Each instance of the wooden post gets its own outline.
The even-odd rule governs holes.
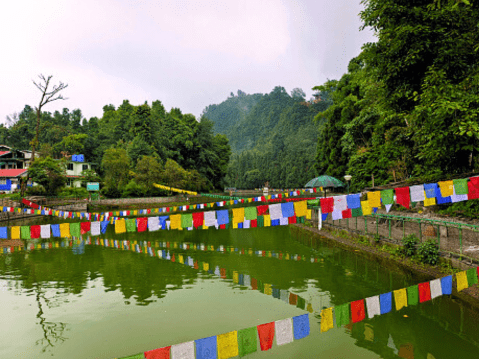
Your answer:
[[[372,174],[372,186],[374,189],[374,174]]]

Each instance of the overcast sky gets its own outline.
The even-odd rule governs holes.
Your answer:
[[[70,86],[62,92],[69,100],[50,103],[44,107],[45,111],[80,108],[85,117],[102,116],[103,105],[112,104],[117,108],[125,98],[135,105],[160,99],[168,111],[175,106],[198,117],[206,106],[224,101],[230,93],[239,89],[247,93],[270,93],[275,86],[283,86],[290,93],[293,88],[300,87],[305,91],[308,99],[312,96],[312,87],[322,84],[328,79],[336,79],[346,72],[349,60],[360,53],[362,44],[376,40],[369,30],[360,31],[361,22],[358,15],[362,8],[359,0],[221,0],[84,0],[80,1],[62,0],[5,1],[0,12],[0,43],[2,55],[0,59],[0,121],[4,122],[6,116],[22,110],[25,104],[37,106],[41,95],[32,82],[40,73],[53,76],[53,83],[64,82]]]

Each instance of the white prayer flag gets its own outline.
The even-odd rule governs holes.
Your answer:
[[[442,290],[441,281],[440,279],[430,280],[430,289],[431,297],[432,299],[438,297],[442,295]]]
[[[187,342],[180,344],[172,345],[171,348],[171,353],[172,359],[195,359],[194,341],[189,341],[191,342]]]
[[[40,226],[41,230],[41,238],[50,238],[50,225],[48,224],[46,225],[42,225]]]
[[[279,203],[277,204],[273,204],[269,205],[269,209],[270,217],[271,220],[281,219],[282,217],[282,213],[281,204]]]
[[[159,229],[159,217],[148,217],[148,228],[150,232],[154,231],[158,231]]]
[[[379,296],[375,296],[367,298],[366,297],[366,301],[368,316],[368,318],[372,318],[376,315],[380,315],[380,305]]]
[[[276,341],[277,345],[282,345],[287,344],[293,342],[293,325],[292,320],[293,319],[289,318],[287,319],[275,321],[275,327]]]
[[[93,236],[100,235],[101,233],[100,226],[100,222],[98,221],[96,221],[91,223],[91,229],[90,227],[91,235]]]

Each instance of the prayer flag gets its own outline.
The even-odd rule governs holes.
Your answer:
[[[411,186],[410,189],[410,194],[411,202],[420,202],[425,200],[425,198],[424,185],[420,185]]]
[[[269,209],[268,205],[261,205],[257,207],[257,215],[260,216],[258,215],[262,215],[267,212],[268,212],[268,207]]]
[[[261,350],[264,351],[271,349],[273,343],[275,331],[274,332],[275,326],[275,322],[270,322],[272,323],[268,323],[262,324],[257,326],[258,335],[259,337]]]
[[[126,228],[125,219],[117,219],[115,223],[115,233],[120,234],[120,233],[124,233],[126,232]]]
[[[309,335],[310,331],[309,318],[309,314],[304,314],[302,315],[293,317],[293,327],[294,339],[297,340],[301,339]]]
[[[20,226],[13,226],[11,230],[11,239],[20,239]]]
[[[216,211],[216,215],[218,223],[218,225],[226,224],[229,223],[229,217],[228,210],[219,210],[221,211]]]
[[[336,323],[337,327],[342,327],[340,326],[348,325],[350,322],[350,309],[349,307],[350,305],[351,304],[347,303],[342,305],[337,306],[334,308],[336,319]]]
[[[65,238],[70,237],[70,224],[68,223],[64,223],[60,224],[60,231],[61,237]]]
[[[409,187],[401,187],[395,189],[396,195],[396,203],[403,206],[404,207],[409,209],[410,207],[410,198]]]
[[[419,297],[419,302],[421,303],[431,300],[430,283],[428,282],[418,283]]]
[[[390,204],[394,204],[394,193],[393,189],[387,189],[389,190],[385,190],[381,191],[381,199],[383,204],[386,205]]]
[[[232,208],[233,218],[233,224],[236,223],[240,223],[244,221],[245,215],[245,209],[243,208],[234,208],[233,210]]]
[[[360,200],[360,194],[350,194],[352,195],[347,195],[346,199],[347,201],[347,207],[350,209],[354,209],[359,208],[361,207]]]
[[[7,239],[8,238],[7,227],[0,227],[0,238],[5,239]]]
[[[281,219],[282,215],[281,203],[277,203],[279,204],[273,204],[269,205],[269,212],[271,220]]]
[[[238,351],[240,358],[246,355],[257,351],[257,329],[258,328],[254,327],[239,330],[237,334],[238,346]]]
[[[216,212],[214,211],[207,211],[209,212],[204,212],[204,225],[208,227],[213,226],[215,225],[216,219]]]
[[[103,221],[101,222],[100,223],[100,229],[102,234],[105,234],[109,224],[109,221]]]
[[[171,355],[172,359],[195,359],[195,345],[194,341],[190,341],[190,342],[181,343],[181,344],[172,345],[171,348]]]
[[[468,184],[467,182],[468,188],[468,198],[469,200],[474,199],[478,199],[479,197],[479,177],[471,177],[469,180]]]
[[[284,203],[281,203],[281,207],[282,215],[283,218],[288,218],[294,216],[295,216],[294,203],[292,202],[288,202]]]
[[[40,237],[40,225],[32,225],[30,228],[30,234],[32,239],[36,239]]]
[[[181,228],[186,228],[193,227],[193,218],[191,213],[186,213],[188,214],[181,214]]]
[[[149,359],[170,359],[170,350],[171,346],[167,346],[169,347],[158,348],[160,349],[155,349],[150,351],[144,352],[144,358]]]
[[[448,197],[452,195],[453,195],[453,187],[454,189],[453,181],[451,180],[449,181],[442,181],[438,182],[438,185],[440,189],[442,198],[443,197]]]
[[[227,359],[238,355],[238,348],[237,331],[233,331],[228,333],[222,334],[217,336],[218,355],[218,359]]]
[[[342,219],[342,211],[340,210],[334,210],[332,213],[332,218],[333,220],[337,220]]]
[[[449,276],[441,278],[441,286],[443,295],[448,295],[452,294],[452,275]]]
[[[322,213],[333,213],[334,201],[333,197],[328,197],[326,198],[321,198],[320,200]]]
[[[469,191],[468,190],[468,183],[467,179],[456,179],[452,181],[454,182],[453,183],[456,195],[467,195]]]
[[[96,236],[101,234],[100,227],[100,222],[98,221],[96,221],[91,223],[91,234],[92,236]],[[52,232],[53,230],[53,225],[52,227]]]
[[[126,357],[120,358],[121,359],[144,359],[145,357],[144,358],[144,353],[139,353],[141,354],[138,354]]]
[[[342,217],[343,219],[352,218],[352,214],[351,209],[347,209],[347,210],[342,211]]]
[[[368,316],[370,319],[377,315],[381,315],[380,307],[380,303],[379,296],[374,296],[366,298],[366,304]]]
[[[267,216],[266,213],[263,217],[264,221],[264,227],[268,227],[271,226],[271,219],[269,213]]]
[[[365,201],[361,201],[362,212],[364,216],[366,216],[371,215],[372,211],[372,209],[369,205],[369,202]]]
[[[340,196],[335,196],[333,197],[334,203],[333,211],[343,211],[347,209],[347,197],[346,195],[342,195]]]
[[[431,299],[433,299],[442,295],[441,279],[430,280],[430,287]]]
[[[363,216],[362,208],[355,208],[351,210],[352,217],[356,217]],[[326,218],[323,217],[323,222]]]
[[[148,217],[148,228],[150,232],[154,231],[158,231],[159,229],[159,217],[155,217],[157,216],[153,217]]]
[[[136,219],[132,218],[126,219],[126,223],[125,221],[126,227],[126,231],[129,232],[136,232]],[[92,234],[93,236],[93,233]]]
[[[71,223],[70,226],[70,235],[73,237],[80,237],[81,233],[80,227],[80,223],[76,222],[78,223]]]
[[[296,305],[297,301],[297,295],[293,293],[290,292],[289,299],[289,304],[292,305]]]
[[[442,196],[441,190],[438,186],[436,189],[436,192],[437,204],[441,204],[450,203],[452,202],[450,196],[446,197]]]
[[[392,293],[390,292],[382,294],[379,296],[380,302],[380,315],[385,314],[390,312],[392,308]]]
[[[30,227],[28,226],[22,226],[20,227],[21,231],[21,239],[29,239],[31,238]]]
[[[466,271],[466,272],[468,283],[468,285],[469,287],[473,285],[478,283],[477,269],[475,268],[471,268]]]
[[[321,316],[320,331],[321,333],[326,332],[334,327],[333,322],[333,308],[329,308],[323,309],[321,312]]]
[[[81,234],[86,234],[90,231],[91,227],[91,222],[81,222],[80,225]]]
[[[403,307],[407,307],[407,293],[406,288],[401,288],[403,289],[395,290],[394,292],[394,296],[396,309],[397,311],[403,308]]]
[[[365,314],[364,299],[363,299],[351,302],[351,306],[352,320],[353,323],[359,322],[365,319]]]
[[[424,184],[424,186],[426,198],[435,198],[436,196],[438,186],[437,183],[433,183],[429,184]]]
[[[307,214],[307,201],[298,201],[294,203],[294,210],[297,217],[305,217]]]
[[[293,323],[291,318],[287,318],[289,319],[280,320],[276,321],[275,324],[276,342],[278,346],[281,345],[287,344],[293,342]]]
[[[195,340],[196,348],[196,358],[199,359],[213,359],[217,358],[217,337],[215,336],[211,336],[211,337]]]
[[[426,196],[424,202],[424,206],[431,206],[436,204],[436,199],[435,197],[429,198]]]
[[[376,208],[381,207],[381,192],[379,191],[374,191],[372,192],[368,192],[367,194],[369,205],[369,206],[373,208],[376,207]]]
[[[203,225],[204,219],[204,212],[196,212],[192,214],[193,222],[193,227],[196,228],[197,228]]]
[[[60,237],[61,235],[60,229],[60,225],[58,224],[52,224],[51,227],[53,237]],[[13,228],[15,227],[12,227],[12,239],[13,237]]]

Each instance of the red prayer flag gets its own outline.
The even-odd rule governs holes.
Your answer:
[[[288,217],[288,224],[297,223],[296,216],[291,216],[293,217]]]
[[[170,350],[171,346],[167,346],[169,347],[165,347],[149,351],[145,352],[144,353],[145,358],[148,359],[170,359]]]
[[[298,304],[297,303],[297,295],[292,293],[290,293],[289,300],[289,304],[294,305]]]
[[[255,278],[251,278],[251,286],[253,290],[257,290],[257,280]]]
[[[22,201],[22,203],[28,206],[31,206],[31,202],[23,198]]]
[[[316,187],[314,187],[313,190],[314,193],[318,192],[317,191]]]
[[[478,199],[479,197],[479,177],[471,177],[468,182],[468,198],[469,200],[474,199]]]
[[[263,214],[267,212],[268,210],[268,205],[259,205],[261,206],[257,206],[257,214],[258,216]]]
[[[175,262],[175,256],[173,253],[171,257],[171,262]]]
[[[282,194],[280,194],[282,193],[278,194],[278,198],[281,199],[282,198]]]
[[[166,207],[166,212],[170,212],[170,207]]]
[[[196,229],[197,228],[203,225],[204,219],[204,212],[196,212],[192,214],[193,218],[193,225]]]
[[[218,228],[222,229],[226,229],[226,225],[224,224],[222,224],[218,226],[220,227]]]
[[[198,263],[197,259],[194,263],[194,269],[199,269]]]
[[[261,196],[261,201],[264,202],[265,202],[266,199],[265,196]]]
[[[365,313],[364,298],[360,300],[351,302],[351,306],[352,320],[353,323],[359,322],[365,319]]]
[[[31,237],[32,239],[36,239],[40,237],[40,225],[34,225],[30,227]]]
[[[263,250],[262,253],[262,257],[265,257],[266,255],[266,251]]]
[[[283,255],[280,251],[279,256],[280,261],[283,257]]]
[[[396,195],[396,203],[401,205],[406,208],[410,209],[410,191],[409,187],[405,186],[407,187],[403,187],[397,188],[395,189]]]
[[[253,228],[257,227],[257,219],[253,220],[251,220],[250,225],[251,228]]]
[[[91,222],[81,222],[81,234],[85,234],[89,232],[91,227]]]
[[[137,218],[137,224],[138,232],[142,232],[147,230],[147,221],[148,221],[146,217],[141,217],[143,218]]]
[[[334,202],[334,198],[332,197],[329,197],[325,198],[321,198],[320,201],[321,209],[322,213],[331,213],[333,212]]]
[[[352,213],[351,209],[347,209],[343,211],[342,212],[342,218],[344,219],[348,218],[352,218]]]
[[[226,269],[224,268],[220,268],[220,272],[221,278],[226,279]]]
[[[419,294],[419,299],[420,303],[431,300],[430,285],[430,283],[428,282],[423,282],[425,283],[420,283],[418,284]]]
[[[259,337],[261,350],[264,351],[271,349],[273,342],[275,331],[275,324],[276,323],[272,322],[270,323],[262,324],[257,326],[257,329]]]

